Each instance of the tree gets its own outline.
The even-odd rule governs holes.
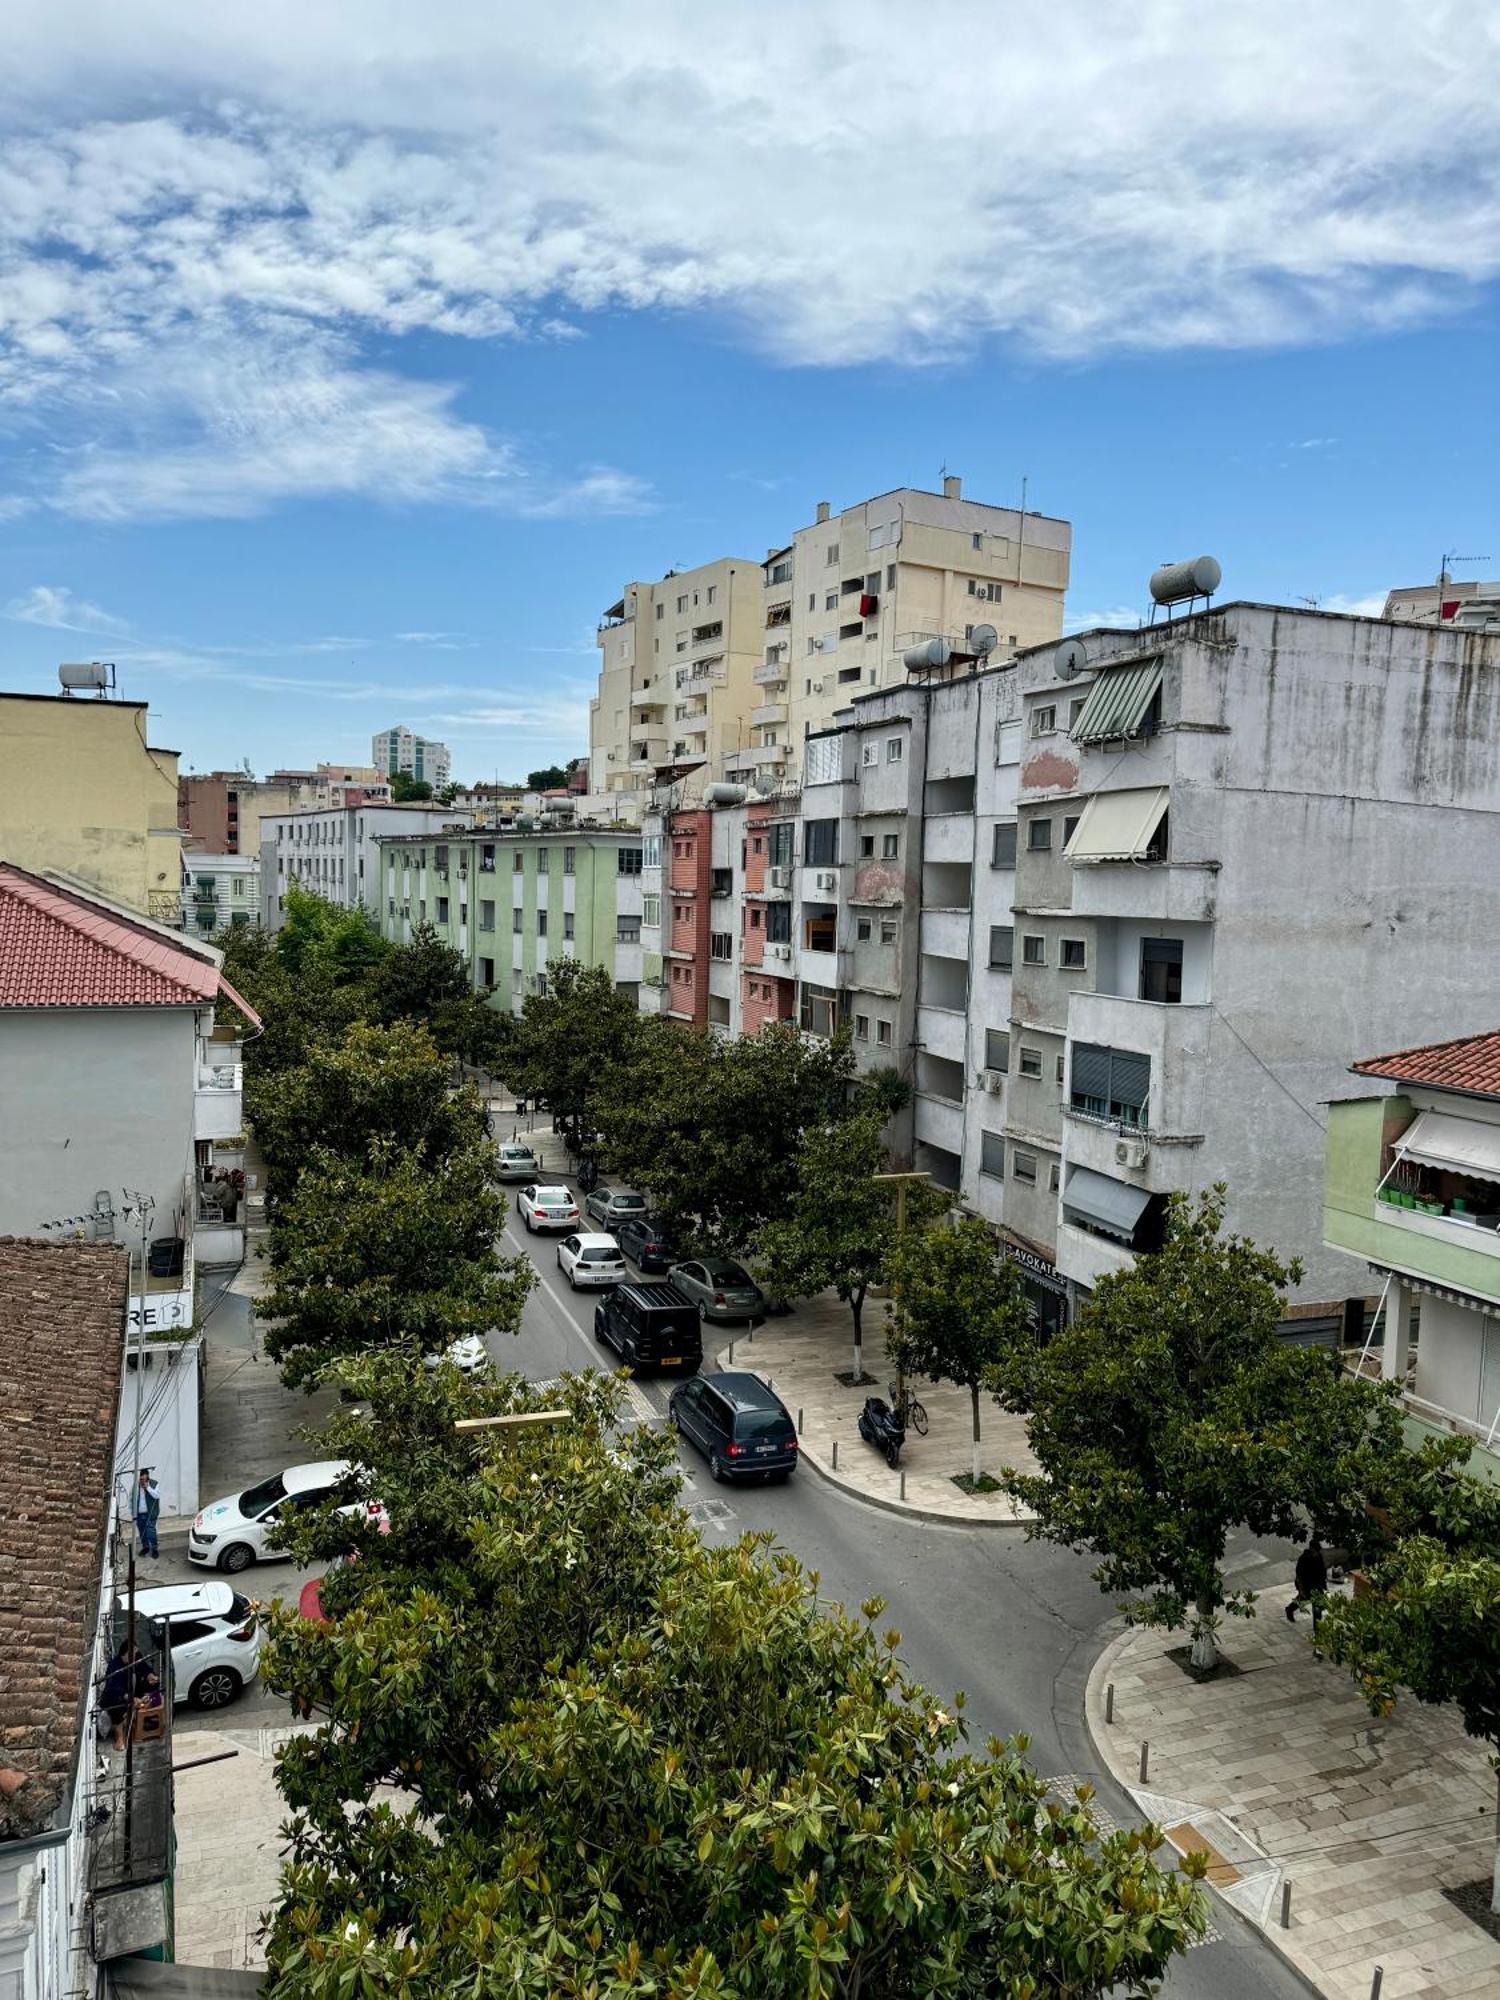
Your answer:
[[[431,800],[434,790],[428,781],[416,779],[406,772],[396,771],[390,774],[393,803],[421,802]]]
[[[1198,1859],[1168,1872],[1153,1861],[1154,1829],[1095,1836],[1080,1799],[1056,1801],[1022,1761],[1022,1741],[965,1754],[962,1723],[905,1674],[872,1599],[857,1616],[825,1608],[796,1560],[753,1539],[708,1549],[677,1506],[670,1443],[658,1432],[622,1429],[619,1384],[590,1376],[545,1392],[571,1422],[511,1436],[455,1430],[456,1419],[535,1407],[524,1383],[401,1379],[377,1359],[349,1373],[362,1409],[338,1416],[321,1447],[360,1466],[363,1489],[386,1502],[388,1535],[321,1510],[293,1521],[287,1538],[304,1564],[356,1547],[360,1558],[326,1579],[321,1625],[274,1606],[266,1679],[318,1726],[282,1746],[276,1775],[293,1820],[267,1952],[279,2000],[374,1994],[441,2000],[502,1991],[520,2000],[823,1999],[1047,1993],[1061,2000],[1146,1989],[1202,1930]]]
[[[402,1020],[423,1025],[435,1043],[447,1056],[485,1068],[498,1062],[509,1041],[510,1022],[473,989],[465,960],[429,923],[418,924],[409,942],[391,945],[369,979],[367,1009],[374,1019],[388,1025]]]
[[[446,807],[452,806],[458,798],[461,788],[456,782],[450,781],[439,787],[435,795],[435,802],[440,805]]]
[[[569,770],[559,765],[555,764],[528,772],[526,783],[529,790],[540,791],[559,788],[565,785]]]
[[[363,908],[335,904],[291,880],[284,898],[283,925],[275,935],[275,955],[281,966],[297,977],[322,972],[336,985],[361,984],[392,949]]]
[[[808,1129],[800,1141],[787,1213],[763,1226],[754,1238],[752,1253],[761,1282],[773,1297],[809,1296],[830,1287],[849,1306],[853,1324],[853,1382],[867,1381],[862,1362],[862,1311],[869,1288],[888,1277],[897,1236],[892,1189],[875,1177],[887,1169],[880,1113],[863,1110],[849,1119]],[[907,1226],[917,1226],[938,1201],[934,1193],[914,1187],[908,1195]]]
[[[562,958],[548,964],[548,991],[525,998],[519,1025],[505,1055],[505,1075],[512,1088],[521,1095],[544,1100],[554,1114],[587,1127],[593,1109],[612,1072],[629,1059],[643,1020],[633,1000],[618,991],[608,969]]]
[[[1013,1406],[1030,1405],[1030,1442],[1041,1471],[1007,1482],[1037,1517],[1028,1532],[1101,1557],[1094,1575],[1104,1589],[1149,1593],[1125,1608],[1136,1621],[1192,1629],[1192,1665],[1205,1673],[1218,1662],[1214,1635],[1221,1613],[1253,1615],[1253,1594],[1230,1592],[1221,1568],[1228,1534],[1236,1525],[1301,1541],[1311,1519],[1345,1525],[1399,1441],[1399,1422],[1388,1395],[1335,1373],[1321,1353],[1288,1346],[1279,1340],[1280,1289],[1301,1273],[1245,1238],[1223,1234],[1225,1191],[1221,1185],[1195,1202],[1173,1197],[1162,1250],[1102,1279],[1072,1325],[1039,1350],[1007,1393]]]
[[[257,1310],[269,1321],[265,1347],[289,1386],[315,1387],[340,1358],[382,1347],[404,1348],[409,1365],[469,1334],[516,1330],[535,1274],[526,1258],[501,1259],[493,1247],[505,1217],[505,1200],[496,1184],[494,1150],[487,1140],[463,1145],[433,1160],[419,1147],[387,1139],[372,1140],[366,1159],[350,1159],[321,1146],[312,1152],[289,1195],[278,1204],[271,1240],[271,1287]]]
[[[896,1302],[891,1344],[901,1367],[969,1388],[972,1414],[972,1479],[981,1481],[981,1393],[1000,1389],[1004,1375],[1035,1348],[1031,1311],[1018,1265],[998,1255],[995,1241],[982,1221],[969,1217],[956,1224],[908,1232],[894,1244],[888,1273]]]

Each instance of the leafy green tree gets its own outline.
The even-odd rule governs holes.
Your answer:
[[[408,773],[397,771],[390,774],[393,803],[424,802],[432,799],[433,789],[429,781],[416,779]]]
[[[569,771],[562,766],[555,764],[528,772],[526,783],[529,790],[540,791],[559,788],[566,784]]]
[[[535,1273],[526,1258],[500,1259],[494,1246],[505,1216],[505,1201],[495,1181],[495,1152],[487,1140],[461,1146],[433,1160],[420,1147],[377,1138],[362,1161],[318,1147],[307,1160],[291,1192],[278,1204],[271,1239],[271,1287],[257,1308],[268,1324],[265,1346],[289,1386],[315,1387],[340,1358],[382,1347],[401,1347],[412,1362],[471,1333],[514,1332]]]
[[[452,806],[458,797],[461,788],[456,782],[450,781],[438,788],[434,796],[437,804],[445,807]]]
[[[891,1348],[902,1367],[970,1390],[972,1419],[972,1479],[981,1480],[981,1394],[997,1390],[1036,1347],[1031,1313],[1018,1265],[999,1255],[993,1237],[981,1221],[972,1217],[922,1231],[907,1231],[893,1246],[888,1273],[894,1302]]]
[[[1074,1322],[1037,1353],[1007,1395],[1030,1406],[1030,1441],[1041,1471],[1007,1482],[1038,1518],[1029,1533],[1098,1555],[1095,1577],[1105,1590],[1149,1593],[1126,1609],[1138,1622],[1191,1627],[1193,1666],[1207,1672],[1217,1663],[1215,1633],[1221,1613],[1253,1616],[1253,1594],[1231,1592],[1221,1567],[1228,1535],[1234,1527],[1301,1540],[1308,1524],[1346,1526],[1399,1442],[1399,1420],[1387,1395],[1334,1373],[1325,1356],[1280,1341],[1281,1288],[1301,1273],[1244,1237],[1223,1234],[1225,1191],[1220,1185],[1193,1204],[1174,1196],[1162,1250],[1138,1258],[1133,1268],[1104,1276]]]
[[[363,983],[391,949],[364,908],[337,905],[291,880],[284,899],[283,925],[275,935],[275,955],[280,964],[295,977],[322,971],[337,986]]]
[[[423,1025],[438,1047],[454,1059],[487,1068],[498,1063],[509,1044],[510,1022],[473,989],[464,959],[429,923],[418,924],[409,942],[390,945],[368,981],[367,1012],[372,1019],[387,1024],[405,1021]]]
[[[888,1279],[898,1237],[891,1185],[875,1178],[888,1169],[879,1112],[863,1111],[842,1121],[814,1127],[803,1134],[796,1158],[788,1211],[763,1226],[754,1237],[752,1254],[760,1280],[773,1297],[809,1296],[829,1288],[849,1307],[853,1326],[853,1381],[866,1381],[862,1356],[862,1314],[869,1288]],[[933,1192],[915,1185],[908,1192],[907,1227],[918,1228],[940,1199]]]
[[[294,1819],[268,1953],[278,2000],[343,2000],[346,1994],[448,2000],[503,1992],[520,2000],[835,2000],[1144,1993],[1202,1928],[1198,1862],[1161,1869],[1154,1829],[1095,1836],[1079,1798],[1056,1800],[1022,1762],[1022,1740],[966,1754],[961,1721],[906,1675],[872,1599],[857,1617],[826,1608],[795,1559],[750,1537],[730,1548],[705,1548],[677,1506],[670,1444],[659,1432],[619,1430],[620,1386],[593,1376],[546,1393],[572,1421],[510,1436],[455,1429],[456,1419],[522,1410],[536,1401],[521,1383],[401,1379],[378,1358],[348,1375],[363,1408],[339,1415],[322,1447],[357,1464],[390,1513],[387,1536],[322,1511],[290,1525],[292,1552],[306,1564],[356,1546],[360,1557],[326,1581],[322,1625],[274,1607],[266,1678],[318,1726],[282,1747],[276,1777]]]
[[[519,1094],[544,1101],[556,1115],[589,1125],[609,1075],[630,1059],[643,1021],[633,1000],[618,991],[608,968],[560,958],[549,963],[547,992],[526,996],[517,1029],[503,1057],[506,1079]]]

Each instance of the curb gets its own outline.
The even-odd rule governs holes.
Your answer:
[[[911,1520],[941,1525],[984,1530],[1024,1530],[1035,1517],[1029,1514],[1013,1515],[1005,1518],[977,1516],[924,1506],[872,1492],[834,1470],[829,1460],[799,1440],[799,1465],[805,1466],[821,1479],[846,1495],[870,1507]],[[730,1366],[727,1348],[715,1357],[715,1367],[724,1371]],[[765,1381],[766,1375],[759,1369],[744,1369]]]

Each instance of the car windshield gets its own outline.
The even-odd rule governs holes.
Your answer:
[[[252,1614],[253,1607],[250,1600],[236,1592],[233,1596],[231,1608],[227,1616],[239,1623]]]
[[[740,1267],[731,1263],[722,1263],[708,1266],[709,1277],[718,1287],[751,1288],[752,1280]]]
[[[746,1439],[759,1439],[789,1437],[794,1434],[790,1419],[783,1411],[761,1410],[740,1412],[736,1426],[736,1436]]]
[[[538,1188],[534,1198],[537,1203],[543,1205],[559,1205],[572,1206],[572,1197],[565,1187],[552,1187],[548,1188]]]
[[[278,1474],[239,1494],[237,1505],[241,1514],[247,1518],[253,1518],[286,1497],[286,1490],[282,1476]]]
[[[620,1252],[613,1247],[600,1247],[583,1250],[582,1261],[596,1264],[620,1262]]]
[[[513,1146],[502,1148],[502,1157],[508,1160],[531,1162],[535,1157],[529,1148]]]
[[[625,1194],[617,1194],[612,1197],[611,1204],[615,1209],[632,1213],[643,1213],[645,1208],[644,1198],[637,1195]]]

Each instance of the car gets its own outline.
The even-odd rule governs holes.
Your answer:
[[[575,1229],[582,1219],[577,1205],[569,1188],[564,1185],[531,1183],[521,1188],[516,1199],[517,1210],[529,1233],[534,1233],[539,1229]]]
[[[208,1579],[136,1590],[135,1601],[138,1634],[143,1619],[151,1636],[138,1638],[142,1650],[159,1654],[170,1639],[173,1699],[210,1711],[232,1703],[259,1673],[262,1633],[254,1606],[226,1581]],[[125,1633],[129,1599],[121,1592],[116,1608],[119,1637]]]
[[[612,1235],[584,1231],[566,1237],[557,1249],[558,1268],[566,1274],[572,1288],[612,1286],[624,1281],[628,1275],[623,1253]]]
[[[585,1207],[588,1215],[608,1229],[614,1229],[625,1220],[645,1216],[648,1206],[645,1197],[631,1190],[595,1188],[586,1198]]]
[[[594,1324],[595,1337],[614,1347],[632,1369],[678,1369],[694,1374],[702,1363],[701,1330],[691,1302],[671,1283],[640,1283],[626,1281],[610,1290],[595,1309]]]
[[[674,1388],[669,1403],[669,1419],[675,1429],[698,1446],[707,1458],[711,1475],[717,1481],[749,1478],[788,1479],[797,1466],[799,1446],[791,1416],[776,1394],[755,1375],[735,1370],[694,1377]]]
[[[258,1560],[275,1559],[283,1552],[276,1546],[276,1530],[286,1515],[321,1504],[354,1468],[347,1460],[327,1460],[293,1466],[243,1491],[209,1503],[196,1515],[188,1536],[189,1561],[237,1575]],[[355,1502],[341,1512],[380,1511],[377,1502]]]
[[[626,1218],[616,1226],[615,1235],[621,1247],[643,1273],[667,1273],[676,1259],[676,1253],[665,1229],[658,1218],[643,1214]]]
[[[430,1373],[435,1372],[443,1362],[452,1363],[462,1374],[470,1375],[488,1372],[491,1366],[491,1358],[482,1336],[470,1333],[451,1343],[442,1354],[432,1353],[423,1356],[423,1368]]]
[[[497,1173],[500,1180],[527,1183],[534,1182],[540,1170],[540,1162],[532,1149],[528,1146],[516,1143],[508,1143],[500,1146],[497,1151]]]
[[[672,1270],[672,1281],[696,1306],[700,1319],[722,1322],[761,1318],[765,1315],[766,1301],[760,1289],[740,1266],[727,1259],[708,1257],[677,1264]]]

